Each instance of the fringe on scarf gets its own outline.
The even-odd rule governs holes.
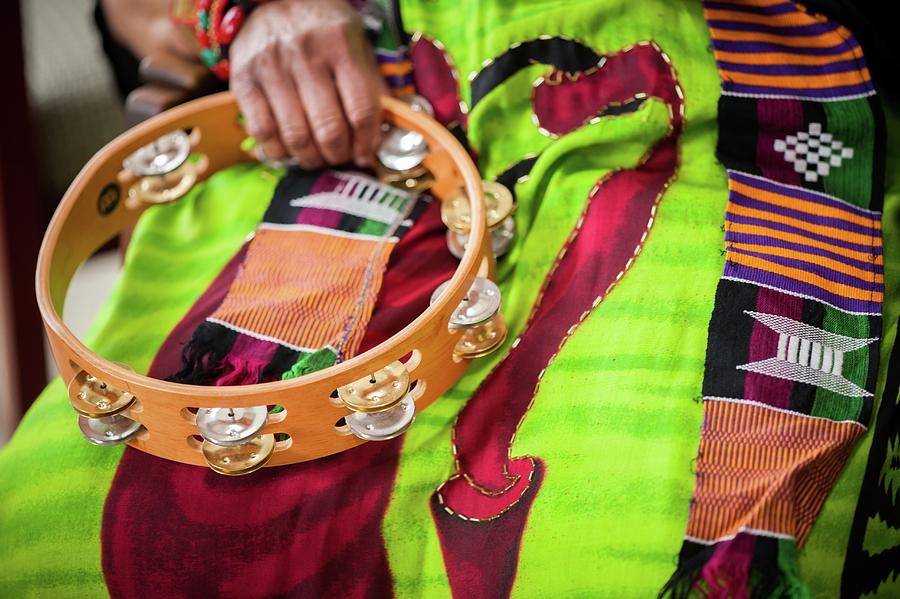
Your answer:
[[[284,380],[295,378],[332,366],[336,362],[337,356],[335,351],[327,347],[310,353],[301,354],[298,360],[292,365],[290,369],[284,372],[281,377]]]
[[[273,381],[277,380],[281,380],[284,373],[291,368],[301,354],[300,351],[280,345],[269,363],[261,373],[257,382],[261,383]]]
[[[685,599],[698,597],[705,599],[773,599],[778,598],[809,599],[810,593],[798,576],[796,561],[796,548],[793,541],[759,537],[742,532],[733,539],[708,546],[686,542],[679,557],[678,567],[661,591],[658,597],[669,599]]]
[[[220,369],[220,377],[214,382],[218,386],[233,386],[254,384],[258,383],[268,362],[257,358],[251,357],[227,355],[225,358]]]
[[[222,374],[223,361],[231,350],[239,333],[215,323],[205,321],[196,328],[191,339],[182,350],[181,359],[182,369],[165,379],[172,382],[196,385],[209,385],[214,383]]]
[[[194,330],[191,340],[183,348],[181,358],[181,369],[166,379],[172,382],[199,385],[212,385],[223,386],[246,385],[294,378],[332,366],[337,360],[336,352],[328,347],[312,352],[303,352],[279,345],[272,356],[267,359],[252,355],[245,355],[234,346],[243,336],[231,329],[214,322],[205,321]]]

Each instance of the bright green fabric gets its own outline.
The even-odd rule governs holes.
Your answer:
[[[816,390],[815,398],[810,415],[828,418],[837,421],[858,420],[864,404],[862,397],[850,398],[819,386]],[[870,338],[869,317],[848,314],[826,305],[822,328],[825,330],[859,338]],[[845,357],[843,376],[848,380],[864,389],[869,371],[869,354],[865,351],[857,351]]]
[[[796,544],[791,540],[778,540],[778,562],[783,578],[783,585],[775,590],[770,596],[773,599],[780,599],[784,597],[789,597],[793,599],[810,599],[810,592],[808,586],[802,580],[799,575],[797,564],[797,551]]]
[[[0,585],[0,597],[103,597],[107,595],[101,569],[100,532],[103,504],[123,450],[119,447],[95,447],[86,442],[78,431],[76,417],[69,404],[63,384],[57,379],[44,391],[22,421],[11,441],[0,453]],[[145,372],[164,339],[243,242],[261,218],[272,195],[278,177],[259,167],[241,167],[218,173],[177,204],[151,208],[136,228],[122,275],[85,341],[89,347],[108,359],[127,363],[139,372]]]
[[[462,80],[513,44],[546,34],[571,36],[606,54],[643,40],[653,40],[670,56],[686,97],[687,129],[681,141],[682,169],[659,206],[654,227],[632,270],[574,334],[544,376],[536,400],[518,433],[511,454],[540,456],[547,464],[546,477],[529,515],[513,596],[559,596],[655,596],[671,573],[682,541],[693,480],[690,464],[696,453],[701,415],[700,405],[691,400],[700,393],[709,316],[722,265],[722,225],[726,199],[726,176],[715,160],[716,114],[720,85],[700,5],[620,1],[544,2],[464,2],[440,0],[425,5],[411,0],[401,6],[408,29],[421,31],[444,44]],[[501,283],[511,339],[522,328],[542,282],[598,179],[613,168],[630,168],[665,130],[668,119],[664,106],[654,101],[634,114],[603,120],[556,140],[541,135],[531,121],[531,83],[549,69],[537,65],[521,71],[479,103],[470,115],[470,136],[485,176],[492,177],[528,153],[545,150],[526,184],[517,186],[519,239]],[[383,529],[399,596],[448,596],[439,542],[427,506],[429,494],[454,470],[449,437],[453,417],[500,355],[478,362],[447,396],[421,416],[406,438],[393,498]],[[463,98],[469,99],[468,85],[462,84]]]
[[[841,168],[832,169],[828,176],[824,178],[824,192],[860,206],[869,207],[871,202],[871,176],[873,165],[875,124],[872,110],[868,97],[856,100],[836,102],[826,102],[822,104],[828,125],[834,124],[832,131],[838,139],[854,149],[853,157],[845,162]]]
[[[900,315],[900,227],[895,226],[900,220],[900,111],[886,108],[888,144],[887,149],[884,211],[882,216],[884,251],[885,292],[879,374],[876,389],[874,415],[870,422],[869,432],[863,436],[828,498],[807,542],[799,556],[800,575],[809,584],[814,596],[831,597],[840,586],[840,577],[843,566],[843,551],[848,542],[852,522],[872,440],[872,430],[881,401],[897,401],[899,398],[882,398],[887,371],[887,363],[897,335],[897,320]],[[900,545],[900,531],[869,521],[864,547],[889,547]],[[900,591],[900,580],[883,583],[879,591],[885,596],[897,596]]]
[[[336,362],[337,356],[334,350],[330,348],[324,348],[314,352],[301,353],[298,359],[287,372],[283,373],[282,378],[284,380],[299,377],[320,370],[330,367]]]
[[[550,589],[560,596],[654,596],[673,571],[686,522],[701,415],[700,406],[692,400],[700,394],[708,323],[716,284],[721,273],[722,222],[727,194],[725,172],[715,161],[716,113],[720,82],[699,4],[583,0],[563,4],[549,0],[523,3],[437,0],[426,5],[408,0],[401,5],[407,26],[441,42],[459,71],[463,98],[469,100],[468,75],[512,44],[546,34],[574,37],[602,52],[614,52],[640,40],[652,39],[670,56],[685,94],[687,127],[681,141],[682,169],[660,205],[654,227],[632,270],[578,330],[548,370],[535,401],[516,437],[512,456],[538,455],[547,463],[547,475],[531,510],[522,545],[514,597],[543,596]],[[635,158],[625,140],[638,142],[656,122],[648,111],[591,125],[556,142],[541,136],[531,122],[529,85],[548,69],[534,65],[514,77],[482,101],[470,114],[470,136],[487,178],[498,173],[527,153],[548,149],[536,165],[527,184],[517,186],[519,229],[529,232],[512,253],[503,273],[504,310],[511,323],[511,339],[522,326],[540,285],[596,179],[612,166],[631,167]],[[429,494],[454,470],[449,438],[452,419],[499,355],[478,364],[447,396],[453,401],[434,405],[408,434],[394,495],[384,529],[396,587],[402,596],[445,596],[449,595],[437,535],[426,507]],[[799,559],[798,570],[813,596],[832,596],[839,583],[843,557],[870,442],[867,436],[839,482]],[[886,267],[884,363],[893,344],[898,308],[898,260]],[[897,229],[889,226],[884,235],[887,261],[900,245]],[[889,224],[900,203],[900,188],[892,185],[885,220]]]
[[[640,40],[653,39],[671,58],[685,94],[687,125],[681,139],[682,168],[660,204],[649,239],[630,272],[571,338],[542,380],[540,391],[517,436],[512,454],[540,456],[547,464],[546,477],[528,518],[514,596],[654,596],[673,570],[686,523],[701,416],[700,393],[708,324],[716,284],[721,274],[726,177],[715,157],[717,101],[720,85],[699,3],[605,0],[504,2],[500,1],[403,0],[406,26],[442,41],[460,72],[464,99],[470,98],[465,76],[515,42],[545,34],[574,36],[602,52],[614,52]],[[91,447],[80,438],[62,386],[56,381],[39,399],[0,458],[0,596],[104,597],[99,541],[103,502],[122,450]],[[491,94],[471,113],[471,137],[486,177],[492,177],[528,153],[545,150],[527,183],[518,185],[520,237],[501,268],[504,309],[514,338],[526,319],[541,283],[597,180],[613,168],[628,168],[664,133],[667,120],[662,104],[651,100],[637,113],[603,120],[555,141],[538,133],[530,118],[530,85],[546,68],[532,65]],[[136,229],[124,274],[90,336],[90,345],[104,356],[145,371],[163,339],[252,230],[270,198],[276,178],[263,169],[242,167],[217,174],[202,190],[179,203],[151,210]],[[478,361],[455,388],[421,415],[406,437],[391,505],[383,526],[396,593],[402,597],[446,597],[450,593],[428,501],[433,490],[454,470],[449,435],[455,415],[500,355]],[[815,597],[834,595],[871,439],[865,436],[840,479],[795,567]],[[900,304],[900,229],[890,226],[900,218],[900,167],[900,153],[889,154],[885,242],[887,292],[882,365],[893,343]],[[866,546],[891,547],[898,532],[873,524],[867,533]]]

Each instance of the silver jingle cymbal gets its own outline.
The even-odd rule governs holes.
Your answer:
[[[446,240],[449,252],[455,257],[460,260],[463,258],[466,247],[463,239],[467,240],[468,235],[464,234],[458,233],[450,229],[448,229],[446,233]]]
[[[434,110],[432,104],[424,97],[418,94],[411,94],[403,98],[402,98],[413,110],[424,113],[431,117],[434,117]]]
[[[162,136],[156,140],[142,147],[127,157],[123,162],[123,167],[136,177],[151,176],[160,176],[171,173],[184,164],[190,154],[191,143],[187,133],[181,129]]]
[[[511,247],[515,237],[516,228],[514,216],[510,215],[496,228],[490,231],[491,237],[492,248],[495,258],[499,258],[505,255]],[[447,234],[447,240],[448,248],[452,255],[458,259],[462,259],[469,240],[469,233],[461,233],[448,229]]]
[[[199,408],[196,417],[197,428],[204,439],[219,446],[228,447],[240,445],[255,437],[259,434],[266,422],[268,411],[266,406],[257,406],[244,408]]]
[[[355,412],[345,417],[345,422],[352,433],[361,439],[371,441],[383,441],[395,438],[407,431],[415,418],[415,402],[412,395],[408,393],[399,404],[386,411],[373,413]]]
[[[382,143],[377,152],[378,160],[387,168],[396,171],[408,171],[421,165],[428,153],[428,147],[423,136],[417,132],[399,128],[390,125],[383,137]]]
[[[496,258],[501,257],[509,252],[515,238],[516,230],[515,217],[509,216],[501,222],[499,226],[491,231],[492,247],[493,252]]]
[[[86,440],[97,446],[109,446],[127,443],[135,437],[142,428],[141,424],[134,420],[118,415],[100,418],[95,418],[79,415],[78,420],[79,429]]]
[[[457,308],[452,314],[450,320],[450,328],[468,328],[475,327],[491,319],[498,313],[501,303],[501,294],[499,289],[493,281],[481,277],[477,277]],[[435,303],[450,282],[446,281],[435,289],[431,297],[430,303]]]
[[[279,158],[269,157],[264,151],[260,145],[257,145],[254,150],[257,158],[260,162],[273,169],[285,169],[297,166],[299,166],[299,162],[295,157],[290,156]]]

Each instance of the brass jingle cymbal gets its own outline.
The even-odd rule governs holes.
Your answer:
[[[413,193],[422,193],[426,192],[433,187],[435,181],[431,172],[426,169],[424,173],[417,177],[410,177],[391,183],[391,185],[400,189]]]
[[[394,361],[383,368],[338,389],[338,396],[347,407],[356,412],[380,412],[390,409],[402,400],[409,390],[410,383],[409,374],[404,364],[399,361]]]
[[[433,176],[423,163],[413,168],[403,171],[399,171],[387,168],[377,161],[372,167],[377,178],[383,183],[409,191],[425,191],[433,185],[434,180]]]
[[[220,446],[205,440],[202,445],[202,451],[205,459],[210,468],[218,473],[231,476],[247,474],[255,471],[264,466],[273,454],[275,445],[275,434],[265,434],[258,436],[243,444],[235,446]]]
[[[445,225],[450,230],[460,233],[468,233],[471,228],[471,210],[468,197],[461,191],[442,201],[441,208],[441,218]]]
[[[376,166],[374,169],[378,178],[381,182],[402,190],[413,193],[422,193],[428,191],[435,183],[434,177],[430,171],[423,165],[409,171],[404,172],[392,171],[381,166]]]
[[[130,187],[128,192],[129,200],[136,203],[155,204],[164,204],[180,199],[193,187],[197,180],[197,168],[191,161],[185,161],[180,167],[173,172],[157,176],[143,176]]]
[[[487,226],[489,230],[493,230],[512,214],[514,204],[512,195],[508,188],[499,183],[491,181],[483,181]],[[442,222],[450,229],[459,233],[468,233],[471,228],[471,209],[468,197],[461,191],[442,202],[441,209]]]
[[[488,207],[488,226],[491,230],[498,225],[513,212],[514,206],[514,202],[512,192],[504,185],[496,181],[483,181],[483,187]]]
[[[372,167],[379,180],[385,183],[393,184],[407,178],[417,178],[426,174],[428,170],[425,166],[421,164],[408,170],[400,171],[388,168],[382,164],[376,162]]]
[[[482,357],[490,354],[502,345],[508,334],[508,328],[501,313],[497,313],[492,319],[477,327],[464,329],[461,336],[454,349],[454,355],[460,358],[471,359]]]
[[[68,393],[73,409],[80,414],[92,418],[102,418],[122,413],[130,407],[136,399],[134,395],[107,384],[82,370],[72,380],[68,386]]]

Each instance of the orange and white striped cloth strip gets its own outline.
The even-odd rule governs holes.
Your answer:
[[[704,458],[697,462],[697,476],[686,539],[705,544],[722,541],[744,532],[766,531],[765,535],[794,539],[802,546],[846,459],[865,429],[856,422],[837,422],[745,401],[707,398],[701,440],[698,452]]]
[[[723,93],[737,95],[787,95],[810,99],[847,97],[874,93],[869,72],[865,65],[861,48],[847,29],[821,15],[804,10],[794,3],[777,0],[705,0],[703,6],[713,44],[713,48],[723,82]]]
[[[292,230],[260,228],[249,248],[243,267],[222,304],[208,319],[253,337],[277,342],[297,350],[310,351],[330,347],[340,354],[354,355],[365,329],[353,324],[368,321],[376,301],[383,274],[396,239],[308,230]]]

